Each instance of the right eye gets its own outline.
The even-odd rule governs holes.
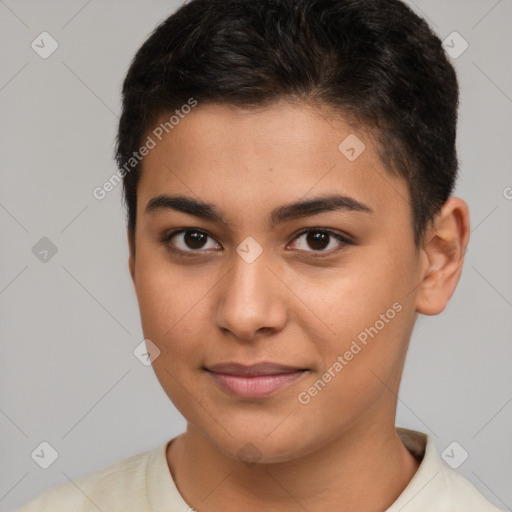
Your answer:
[[[201,253],[205,248],[205,243],[207,246],[207,239],[212,237],[207,232],[194,228],[184,228],[175,230],[165,235],[161,241],[166,246],[173,251],[180,252],[187,256],[191,256],[195,253]],[[220,246],[217,242],[213,248],[219,248]],[[206,247],[208,253],[211,248]]]

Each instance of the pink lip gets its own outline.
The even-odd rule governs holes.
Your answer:
[[[236,363],[226,363],[210,366],[207,370],[217,384],[223,389],[235,395],[245,398],[258,398],[268,396],[290,385],[300,378],[306,371],[300,368],[270,363],[263,363],[247,366]]]

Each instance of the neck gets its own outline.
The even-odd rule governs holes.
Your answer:
[[[357,510],[380,511],[390,506],[399,496],[417,471],[419,464],[405,447],[396,433],[394,422],[385,423],[375,421],[363,428],[356,425],[311,454],[290,461],[268,464],[248,464],[234,459],[224,454],[199,431],[189,424],[186,433],[174,440],[168,447],[167,458],[173,478],[180,493],[188,504],[198,510],[221,511],[226,512],[243,510],[248,512],[264,510],[286,512],[304,509],[310,512],[322,511],[330,508],[341,512]]]

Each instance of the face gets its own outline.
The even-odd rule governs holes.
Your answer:
[[[420,274],[418,254],[414,248],[410,206],[406,182],[387,174],[368,135],[318,109],[281,102],[259,111],[244,111],[221,105],[197,105],[144,159],[139,187],[135,238],[136,254],[129,259],[145,336],[161,350],[152,365],[164,390],[189,423],[224,453],[237,457],[252,442],[263,462],[285,461],[310,453],[357,427],[377,421],[394,421],[396,397],[389,389],[397,390],[405,352],[415,319],[415,290]]]

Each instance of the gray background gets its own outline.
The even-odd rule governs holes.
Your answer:
[[[120,105],[120,86],[132,56],[154,27],[180,5],[172,1],[34,1],[0,0],[1,59],[0,92],[2,185],[0,189],[0,292],[2,356],[0,362],[0,511],[13,510],[46,489],[91,472],[114,461],[151,448],[183,431],[185,422],[164,394],[153,372],[133,356],[133,349],[143,340],[135,296],[127,267],[128,257],[120,186],[102,201],[93,198],[92,191],[116,171],[112,155]],[[455,193],[469,202],[472,224],[471,240],[461,281],[447,309],[438,317],[420,317],[413,336],[399,398],[397,424],[430,433],[440,453],[455,440],[470,454],[459,470],[491,501],[504,510],[512,510],[512,435],[512,388],[510,379],[512,314],[511,222],[512,200],[511,146],[512,134],[511,0],[417,0],[408,4],[426,19],[443,40],[455,30],[469,43],[468,49],[454,60],[461,86],[459,149],[461,176]],[[42,59],[30,46],[42,31],[48,31],[60,46],[48,59]],[[60,456],[44,471],[30,456],[43,440],[49,442]],[[42,237],[50,238],[58,252],[43,263],[31,250]]]

